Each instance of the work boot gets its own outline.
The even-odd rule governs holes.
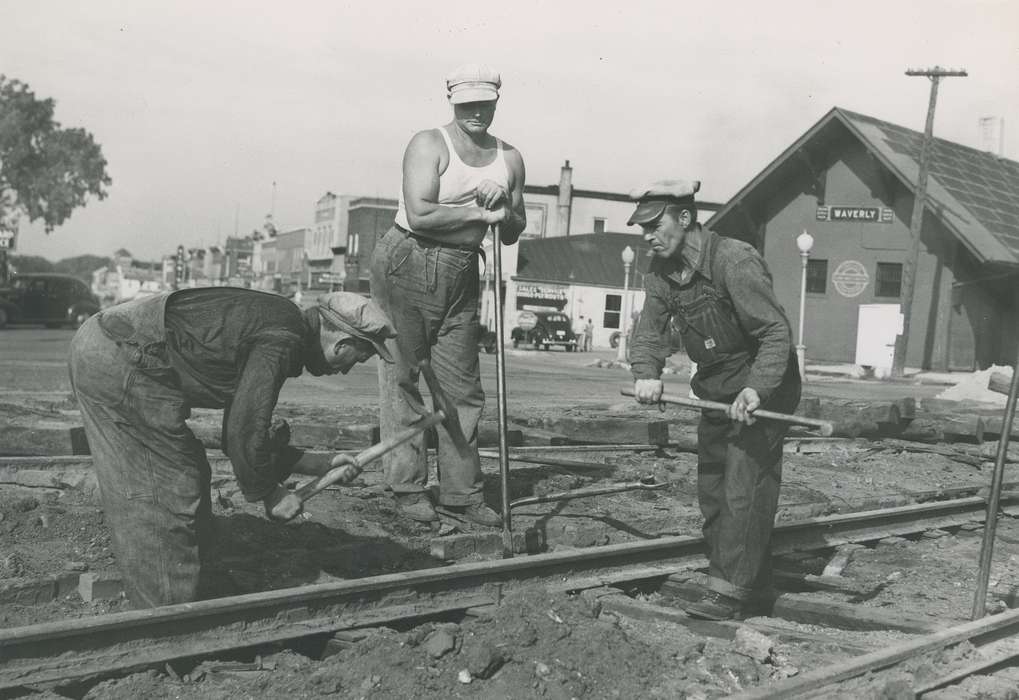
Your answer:
[[[457,516],[461,516],[466,519],[477,524],[489,527],[497,527],[501,525],[502,521],[501,515],[482,502],[483,503],[476,503],[465,506],[445,506],[445,510]]]
[[[743,619],[746,615],[744,601],[708,589],[702,598],[696,601],[681,600],[680,605],[689,616],[697,618],[718,621]]]
[[[419,522],[431,522],[436,521],[438,517],[432,504],[428,497],[425,493],[415,492],[411,493],[396,494],[395,499],[397,513]]]

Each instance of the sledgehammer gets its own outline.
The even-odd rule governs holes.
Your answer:
[[[467,441],[463,433],[455,406],[444,393],[428,361],[421,360],[418,366],[432,396],[434,411],[429,412],[412,397],[417,392],[401,385],[406,398],[414,410],[423,416],[403,430],[356,455],[339,454],[332,458],[330,471],[297,488],[295,493],[302,503],[334,484],[352,482],[364,469],[365,465],[375,460],[428,429],[441,424],[445,428],[458,452],[467,457],[470,453]]]
[[[758,409],[752,412],[753,417],[779,421],[818,429],[823,437],[831,436],[834,431],[834,426],[830,421]],[[676,404],[692,408],[727,411],[730,404],[718,402],[683,397],[663,393],[660,400],[665,403]],[[633,397],[635,394],[632,388],[622,388],[621,395]]]

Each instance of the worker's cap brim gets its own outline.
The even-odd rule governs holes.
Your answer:
[[[395,362],[392,354],[385,344],[385,340],[396,336],[396,331],[385,313],[372,301],[352,292],[335,292],[320,296],[317,301],[321,319],[336,329],[357,338],[371,343],[379,357],[389,364]]]
[[[660,217],[670,202],[666,200],[647,200],[639,203],[637,207],[629,219],[626,225],[645,224],[650,224]]]

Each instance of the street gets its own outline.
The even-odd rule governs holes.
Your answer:
[[[630,381],[630,373],[620,368],[602,368],[590,365],[615,358],[615,350],[604,350],[587,353],[567,353],[561,350],[543,351],[506,349],[508,404],[511,411],[533,407],[554,408],[616,404],[625,401],[618,390]],[[0,394],[8,397],[65,394],[70,391],[66,360],[73,331],[25,326],[0,330]],[[365,364],[355,366],[347,376],[325,377],[302,376],[286,383],[280,397],[281,402],[338,408],[377,404],[377,386],[374,359]],[[832,377],[809,376],[803,395],[832,399],[892,399],[910,396],[918,399],[933,396],[943,390],[942,386],[868,380],[851,380]],[[488,398],[486,413],[495,416],[496,368],[495,355],[481,353],[482,382]],[[685,373],[665,375],[666,391],[686,395],[689,386]],[[686,357],[678,355],[672,358],[679,367],[687,367]]]

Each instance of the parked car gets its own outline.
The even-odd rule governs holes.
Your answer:
[[[536,350],[539,346],[548,351],[552,345],[562,345],[568,353],[576,349],[577,341],[572,329],[570,319],[566,314],[559,312],[539,312],[523,311],[518,317],[518,325],[511,331],[511,337],[514,347],[518,347],[521,343],[533,345]]]
[[[0,329],[10,323],[41,323],[49,327],[69,326],[76,328],[92,315],[100,311],[100,302],[84,281],[70,275],[47,273],[25,273],[13,276],[10,286],[0,289]]]

